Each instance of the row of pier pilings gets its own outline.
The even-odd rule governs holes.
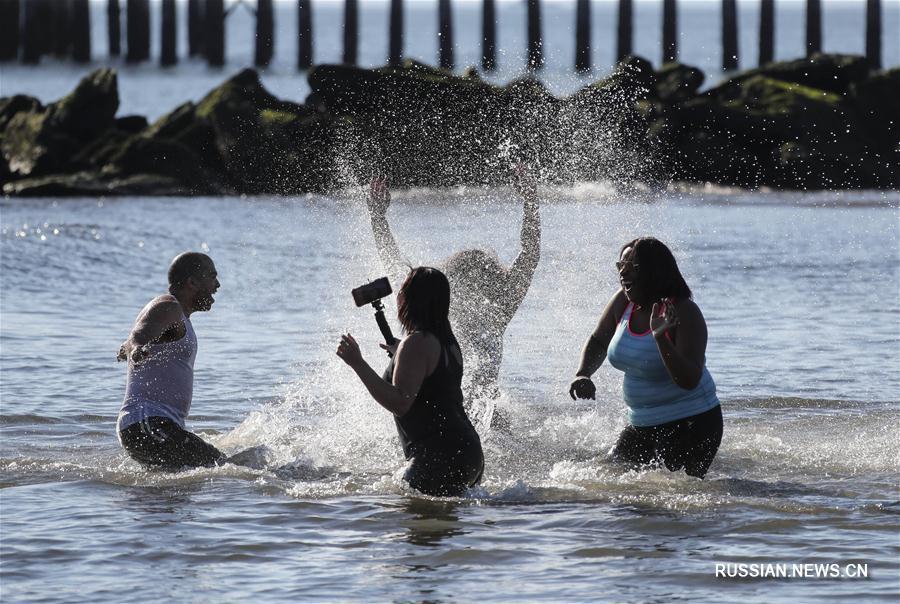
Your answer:
[[[87,63],[91,60],[90,0],[0,0],[0,61],[20,60],[28,64],[37,64],[45,54]],[[256,14],[255,66],[267,67],[274,55],[274,0],[187,0],[188,56],[203,56],[211,66],[219,67],[225,64],[225,20],[231,11],[242,6]],[[110,56],[119,57],[122,51],[122,11],[125,16],[125,61],[135,63],[150,60],[150,0],[107,0],[107,27]],[[738,69],[738,21],[737,0],[722,0],[721,15],[722,67],[725,71]],[[574,0],[576,5],[574,68],[580,71],[591,70],[591,0]],[[165,67],[178,62],[176,0],[160,0],[161,24],[160,63]],[[541,22],[541,0],[526,0],[527,54],[529,68],[540,69],[545,61]],[[297,0],[297,66],[305,70],[313,64],[313,43],[312,0]],[[497,0],[482,0],[482,69],[490,71],[497,66]],[[881,68],[882,0],[866,0],[865,49],[872,68]],[[438,0],[439,41],[438,62],[442,68],[455,68],[451,0]],[[763,65],[773,61],[775,46],[775,0],[760,0],[759,50],[758,63]],[[677,0],[660,0],[662,4],[662,62],[670,62],[678,59],[678,19]],[[344,0],[343,63],[357,64],[359,43],[359,0]],[[631,55],[634,29],[633,0],[618,0],[616,59]],[[402,60],[404,25],[403,0],[390,0],[388,63],[398,65]],[[822,50],[822,0],[806,0],[806,48],[808,56]]]

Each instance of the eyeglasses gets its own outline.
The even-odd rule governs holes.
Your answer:
[[[627,261],[616,261],[615,266],[618,272],[621,272],[627,268],[631,268],[635,272],[639,272],[640,265],[631,261],[625,260]]]

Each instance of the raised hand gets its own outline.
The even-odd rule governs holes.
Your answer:
[[[573,400],[580,399],[596,399],[596,387],[590,378],[585,376],[578,376],[570,383],[569,394]]]
[[[366,201],[369,211],[374,214],[381,215],[385,215],[390,204],[391,199],[388,185],[387,176],[374,176],[370,182],[369,191]]]
[[[357,367],[364,361],[358,344],[351,334],[341,335],[341,341],[337,349],[336,354],[348,365],[352,367]]]
[[[674,304],[665,301],[653,304],[651,311],[650,326],[654,337],[661,337],[679,324],[679,319]]]

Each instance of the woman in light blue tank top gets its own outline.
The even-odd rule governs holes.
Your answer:
[[[673,471],[683,469],[691,476],[704,477],[718,449],[722,434],[722,415],[714,381],[705,366],[707,335],[706,323],[669,249],[657,239],[647,237],[633,240],[624,246],[616,263],[621,287],[606,306],[595,329],[584,346],[576,376],[570,387],[571,398],[595,398],[596,389],[590,377],[608,357],[614,367],[624,372],[623,395],[628,408],[629,424],[622,432],[611,454],[613,459],[635,465],[658,463]]]

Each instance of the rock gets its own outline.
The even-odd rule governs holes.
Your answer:
[[[52,128],[80,140],[89,140],[113,126],[119,103],[116,72],[112,69],[104,68],[95,71],[83,78],[73,92],[48,107]]]
[[[745,175],[743,186],[768,184],[783,187],[806,188],[853,188],[876,185],[883,176],[875,177],[872,162],[874,158],[867,135],[841,95],[758,75],[730,87],[728,97],[721,97],[722,91],[704,95],[677,106],[674,121],[676,154],[687,172],[682,175],[689,180],[710,178],[709,170],[728,175],[730,180],[736,180],[732,168],[723,169],[723,163],[740,162]],[[708,154],[700,146],[705,139],[718,141],[726,140],[737,148],[730,153],[738,159],[716,159],[717,153]]]
[[[117,118],[114,121],[113,127],[117,130],[133,134],[140,132],[148,127],[148,121],[144,116],[134,115],[130,115]]]
[[[710,91],[713,96],[720,96],[717,91],[721,90],[724,97],[730,96],[729,89],[745,80],[761,76],[785,82],[795,83],[808,87],[844,95],[853,83],[861,82],[869,76],[870,70],[868,62],[864,57],[851,55],[827,54],[818,53],[810,57],[790,61],[774,63],[755,69],[745,71],[735,76],[728,81]]]
[[[121,178],[108,176],[98,172],[80,172],[71,174],[58,174],[36,178],[28,178],[5,184],[2,191],[6,195],[21,197],[91,197],[107,195],[112,196],[141,196],[145,195],[166,196],[188,196],[192,192],[174,179],[154,174],[136,174]]]
[[[78,141],[53,128],[50,111],[38,112],[33,111],[16,113],[6,126],[0,146],[10,174],[24,176],[46,174],[64,170],[69,158],[76,153],[79,145]]]
[[[160,139],[143,136],[132,136],[109,158],[104,170],[109,173],[126,176],[133,174],[154,174],[168,177],[176,181],[186,190],[194,194],[223,194],[229,191],[229,187],[223,186],[221,176],[208,171],[203,167],[200,158],[188,147],[174,140]]]
[[[312,112],[309,108],[292,102],[279,100],[266,90],[260,82],[258,73],[252,69],[244,69],[207,94],[194,110],[197,117],[206,119],[210,117],[215,109],[231,105],[248,104],[254,107],[259,111],[266,109],[283,111],[293,113],[297,115],[307,115]]]
[[[118,105],[117,81],[115,71],[110,69],[100,69],[83,78],[74,91],[62,99],[44,108],[27,99],[18,101],[18,109],[7,122],[0,146],[10,174],[23,176],[46,174],[68,170],[69,159],[77,154],[80,146],[112,127]],[[12,113],[9,103],[5,112]]]
[[[879,151],[885,155],[885,160],[900,166],[900,67],[880,72],[867,79],[853,84],[850,89],[850,104],[856,111],[864,127]]]
[[[44,107],[38,99],[25,95],[14,95],[14,96],[0,98],[0,135],[10,120],[19,112],[35,112],[39,113],[44,111]]]
[[[84,170],[99,169],[106,165],[121,149],[124,145],[134,134],[115,128],[110,128],[83,147],[72,157],[71,164],[75,169],[80,171]]]
[[[696,68],[674,62],[665,64],[656,74],[655,92],[657,97],[664,102],[680,102],[694,97],[704,81],[705,77],[702,71]]]

